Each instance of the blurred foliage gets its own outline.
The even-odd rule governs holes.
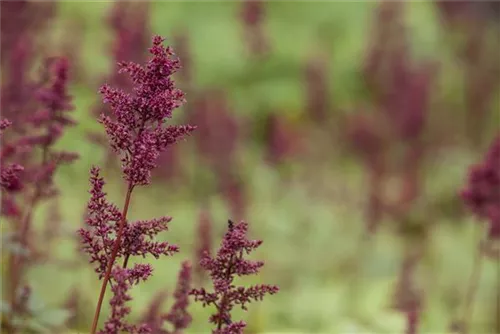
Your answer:
[[[313,127],[305,139],[322,139],[318,146],[319,155],[291,163],[290,176],[285,178],[283,170],[265,164],[259,147],[250,142],[238,153],[241,175],[247,183],[248,217],[252,236],[264,239],[264,244],[254,257],[267,261],[263,274],[252,281],[279,284],[282,292],[250,307],[248,314],[236,313],[249,321],[249,331],[259,332],[402,333],[405,325],[403,315],[390,307],[394,284],[405,245],[389,224],[372,241],[373,249],[362,261],[361,282],[354,312],[346,312],[352,270],[363,225],[366,190],[362,166],[338,144],[342,141],[341,134],[333,133],[342,127],[337,124],[318,135]],[[197,87],[221,88],[226,93],[235,114],[257,122],[270,112],[284,113],[299,124],[306,124],[303,66],[310,55],[319,50],[329,56],[329,96],[335,107],[334,119],[355,110],[369,95],[361,79],[361,68],[375,2],[288,2],[274,1],[266,3],[265,29],[270,39],[272,53],[264,59],[252,59],[246,52],[239,15],[240,2],[205,2],[159,1],[152,3],[151,25],[153,33],[169,37],[179,30],[189,33],[194,81]],[[449,332],[449,322],[461,313],[461,302],[478,238],[478,224],[460,214],[460,204],[455,194],[462,185],[468,166],[480,156],[480,152],[467,149],[462,145],[439,152],[425,174],[425,196],[416,219],[436,219],[428,222],[431,230],[426,256],[418,271],[418,279],[427,297],[421,332]],[[90,80],[76,83],[72,88],[78,126],[68,130],[59,146],[78,152],[82,158],[74,165],[65,168],[56,178],[62,189],[61,207],[64,229],[71,231],[80,227],[88,194],[88,170],[92,164],[102,164],[107,152],[86,140],[88,132],[102,128],[89,113],[99,98],[97,89],[103,74],[110,70],[110,44],[112,37],[103,19],[110,8],[110,2],[97,2],[60,2],[58,19],[54,22],[52,42],[56,44],[64,35],[65,22],[81,18],[87,24],[81,37],[83,64]],[[187,172],[186,185],[174,186],[166,182],[156,182],[150,187],[137,189],[130,211],[131,219],[168,215],[174,218],[166,238],[181,247],[181,253],[171,258],[154,261],[155,273],[148,282],[133,291],[133,316],[139,316],[157,292],[163,289],[172,290],[181,261],[192,256],[195,232],[201,201],[195,192],[196,170],[207,168],[195,156],[193,145],[189,140],[181,145],[182,166]],[[75,288],[80,291],[74,331],[86,332],[100,285],[85,258],[78,254],[76,238],[64,237],[54,246],[53,257],[77,262],[77,266],[69,270],[54,262],[42,263],[31,268],[29,283],[47,305],[62,305]],[[442,74],[435,98],[445,97],[459,107],[435,112],[436,128],[452,119],[460,123],[460,65],[443,41],[442,29],[432,2],[409,2],[408,17],[413,38],[413,52],[418,57],[430,57],[440,60]],[[475,303],[474,328],[477,333],[491,325],[497,280],[494,262],[484,265],[480,290]],[[216,191],[205,191],[216,228],[214,235],[220,237],[229,213],[226,203]],[[124,188],[117,168],[103,171],[108,183],[105,190],[117,204],[121,205]],[[191,332],[207,332],[206,320],[210,312],[194,304],[191,308],[195,321]],[[43,309],[43,321],[62,321],[69,314]],[[43,228],[46,207],[37,212],[37,227]],[[497,107],[487,132],[495,131],[499,115]],[[453,137],[451,126],[445,130]]]

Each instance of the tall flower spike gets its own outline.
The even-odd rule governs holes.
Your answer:
[[[200,265],[200,261],[204,258],[206,254],[211,254],[212,244],[212,222],[210,214],[208,207],[203,207],[199,214],[197,233],[197,244],[194,256],[195,260],[194,272],[197,282],[201,285],[204,281],[206,277],[204,270]]]
[[[175,88],[171,76],[180,68],[180,64],[170,47],[162,47],[163,38],[156,36],[153,40],[153,46],[148,50],[153,57],[149,61],[145,67],[135,63],[120,63],[120,72],[128,73],[136,85],[132,94],[105,85],[99,90],[103,97],[103,101],[111,106],[113,118],[102,114],[99,121],[104,125],[112,147],[121,156],[122,168],[126,180],[132,185],[145,185],[150,183],[151,171],[156,165],[159,156],[167,147],[193,131],[195,127],[190,125],[176,126],[164,126],[166,119],[171,118],[173,110],[184,104],[184,94],[180,90]]]
[[[152,170],[155,166],[159,156],[167,147],[194,130],[194,126],[164,126],[165,121],[172,116],[172,112],[184,102],[183,92],[175,88],[171,76],[181,65],[170,48],[162,46],[163,38],[156,36],[149,51],[152,56],[145,66],[132,62],[119,64],[120,72],[128,73],[134,85],[133,92],[127,93],[119,88],[112,88],[106,84],[100,91],[103,96],[103,102],[110,105],[111,115],[101,114],[100,121],[104,126],[112,148],[121,156],[123,175],[128,185],[122,212],[106,201],[103,190],[104,180],[100,177],[98,167],[91,170],[91,197],[88,207],[87,228],[79,231],[84,249],[90,256],[90,262],[97,262],[96,271],[103,280],[100,291],[90,332],[96,334],[102,306],[108,283],[112,283],[113,296],[111,304],[113,311],[102,333],[117,333],[121,331],[144,333],[152,331],[146,326],[123,327],[123,319],[129,312],[125,304],[130,298],[126,292],[128,287],[148,278],[152,269],[149,265],[136,265],[131,269],[127,269],[130,257],[152,255],[157,258],[162,255],[170,255],[178,251],[177,246],[164,242],[158,242],[153,239],[158,233],[167,230],[170,217],[128,223],[127,216],[134,186],[149,184]]]
[[[25,168],[17,164],[4,165],[2,160],[1,170],[0,174],[1,174],[0,184],[2,191],[12,192],[22,189],[22,184],[19,177],[20,172]],[[13,124],[7,119],[2,119],[0,122],[0,135],[2,135],[3,131]]]
[[[225,235],[216,256],[212,257],[207,254],[201,261],[200,264],[212,277],[214,292],[208,292],[204,288],[191,290],[191,294],[195,296],[195,301],[201,302],[205,306],[214,305],[217,311],[210,317],[209,322],[215,324],[216,328],[211,332],[214,334],[237,334],[242,333],[246,324],[242,321],[238,322],[233,322],[231,312],[235,305],[240,305],[243,310],[247,310],[247,304],[253,301],[262,300],[266,294],[276,294],[280,289],[274,285],[257,285],[246,288],[235,286],[233,282],[236,276],[243,276],[257,274],[264,263],[261,261],[251,261],[243,258],[262,244],[261,240],[251,240],[247,239],[248,225],[244,222],[235,225],[232,221],[228,221],[228,230]]]

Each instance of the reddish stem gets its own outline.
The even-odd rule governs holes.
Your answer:
[[[226,307],[227,299],[227,292],[228,291],[224,292],[220,303],[217,307],[219,314],[218,320],[217,329],[219,332],[222,328],[223,322],[223,314]],[[233,264],[234,254],[230,257],[229,263],[225,277],[228,281],[231,277]]]
[[[110,279],[112,269],[119,250],[123,233],[124,227],[126,223],[126,218],[128,210],[132,192],[134,187],[132,184],[129,184],[126,196],[124,207],[119,225],[119,230],[113,246],[110,260],[108,264],[101,288],[99,297],[96,308],[91,331],[91,334],[95,334],[97,329],[99,317],[107,285]]]

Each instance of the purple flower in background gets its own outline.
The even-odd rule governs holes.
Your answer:
[[[167,293],[164,289],[163,291],[157,292],[148,306],[141,319],[141,323],[146,325],[151,329],[151,333],[160,334],[164,334],[165,331],[162,329],[164,320],[162,318],[161,309],[167,298]]]
[[[0,27],[1,38],[2,68],[5,62],[11,61],[9,56],[15,44],[24,38],[38,36],[44,33],[55,13],[56,3],[50,2],[41,2],[22,0],[16,1],[2,1],[0,7],[1,22]]]
[[[245,199],[243,195],[243,185],[239,180],[237,173],[237,153],[242,141],[240,120],[234,116],[225,93],[220,90],[211,89],[203,92],[198,95],[193,112],[190,115],[192,122],[200,126],[195,136],[197,147],[203,162],[207,164],[216,175],[217,179],[217,186],[218,190],[226,200],[233,216],[241,218],[244,216],[245,204]]]
[[[471,167],[469,171],[468,184],[461,193],[463,199],[468,207],[479,217],[488,221],[488,234],[491,239],[495,239],[500,238],[500,134],[494,140],[483,162]]]
[[[115,240],[115,236],[119,233],[119,227],[118,222],[122,219],[122,215],[118,208],[106,200],[106,194],[103,190],[104,184],[104,180],[100,175],[100,171],[98,167],[91,168],[91,175],[90,179],[91,187],[90,193],[91,197],[87,206],[88,214],[86,221],[88,228],[79,230],[80,237],[83,245],[82,249],[90,255],[90,262],[98,264],[95,269],[101,279],[104,276]],[[162,255],[171,255],[178,251],[178,247],[167,242],[159,242],[154,240],[154,237],[161,232],[167,230],[172,217],[163,217],[158,219],[139,221],[127,224],[124,228],[121,245],[117,253],[117,257],[125,257],[125,262],[132,255],[145,257],[147,255],[152,255],[156,258]]]
[[[264,264],[262,261],[253,261],[244,259],[244,256],[258,248],[263,242],[259,240],[251,240],[247,239],[248,225],[244,222],[235,225],[232,221],[228,221],[228,230],[224,236],[222,243],[215,257],[205,254],[204,258],[200,261],[200,265],[209,273],[213,283],[214,292],[208,292],[203,288],[191,290],[191,294],[195,296],[195,301],[201,302],[205,306],[213,305],[216,309],[216,313],[212,314],[209,321],[217,326],[211,333],[218,334],[230,334],[242,333],[245,326],[245,322],[233,322],[231,312],[235,305],[239,305],[243,310],[247,310],[247,305],[253,301],[262,300],[266,294],[274,294],[278,292],[279,288],[274,285],[257,285],[246,288],[244,287],[235,286],[233,282],[236,276],[243,276],[257,274]]]
[[[212,229],[213,223],[208,208],[203,208],[200,212],[198,222],[197,237],[195,257],[195,265],[194,270],[195,276],[200,285],[205,279],[205,272],[200,263],[201,259],[207,254],[211,255],[212,243]]]
[[[150,305],[143,319],[143,324],[148,326],[153,334],[182,334],[184,329],[188,328],[192,321],[192,318],[187,309],[189,305],[189,295],[191,288],[191,266],[188,261],[183,262],[178,277],[177,286],[173,295],[174,299],[174,302],[169,312],[165,314],[160,314],[162,305],[168,295],[164,292],[157,294],[153,301]],[[169,323],[171,329],[167,330],[163,328],[165,321]]]
[[[269,50],[269,44],[264,30],[263,23],[265,16],[265,2],[260,0],[242,0],[241,16],[242,22],[244,25],[245,33],[249,51],[252,55],[259,56],[265,55]]]
[[[177,285],[174,295],[174,299],[175,301],[170,310],[163,318],[171,324],[174,329],[168,333],[177,334],[181,334],[184,329],[188,328],[192,321],[192,318],[187,309],[189,305],[189,295],[191,288],[192,272],[191,274],[192,269],[190,263],[185,261],[183,262],[179,273]]]
[[[111,236],[116,228],[116,224],[121,218],[121,213],[117,207],[106,200],[106,194],[103,189],[105,183],[103,178],[100,175],[100,171],[98,167],[92,167],[90,179],[91,187],[90,191],[91,197],[87,206],[87,215],[86,224],[89,229],[80,229],[79,232],[83,246],[82,250],[90,255],[90,263],[97,263],[96,271],[99,275],[99,278],[102,278],[107,267],[108,255],[112,246],[114,241]]]
[[[1,43],[0,52],[0,58],[2,70],[1,103],[2,115],[14,123],[12,134],[20,132],[25,134],[24,118],[32,113],[36,107],[33,97],[37,86],[29,77],[30,72],[33,68],[35,57],[44,52],[43,48],[47,45],[45,35],[46,29],[54,15],[56,6],[56,2],[40,2],[20,0],[18,1],[0,1],[0,8],[1,21],[0,38]]]

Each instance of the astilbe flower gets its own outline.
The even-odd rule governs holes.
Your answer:
[[[195,260],[194,273],[198,283],[199,284],[203,283],[205,279],[205,270],[201,267],[200,262],[206,254],[211,255],[212,243],[212,231],[213,225],[209,209],[205,207],[200,210],[198,221],[197,236],[196,248],[194,256]]]
[[[56,151],[53,146],[62,135],[66,126],[76,124],[68,115],[73,109],[71,102],[72,97],[67,92],[69,63],[65,58],[50,58],[45,62],[41,82],[30,98],[39,104],[39,108],[33,112],[21,115],[22,122],[17,129],[16,134],[9,138],[8,142],[3,142],[1,154],[2,166],[8,162],[13,164],[8,170],[2,170],[2,184],[11,190],[16,189],[18,193],[10,192],[2,193],[2,214],[7,215],[12,225],[12,242],[19,245],[24,251],[9,254],[8,268],[9,296],[9,303],[11,307],[11,320],[23,316],[21,302],[18,298],[18,291],[23,283],[27,266],[35,260],[33,249],[37,246],[33,241],[32,220],[36,209],[41,202],[57,195],[58,189],[53,181],[53,176],[60,164],[73,162],[78,156],[73,153]],[[12,331],[20,330],[17,325],[10,324]],[[23,182],[22,190],[18,180],[20,176]],[[21,162],[24,169],[19,166],[16,162]],[[21,176],[15,175],[22,172]]]
[[[245,199],[243,195],[244,188],[237,174],[237,155],[238,148],[241,142],[241,128],[239,120],[233,114],[226,96],[222,91],[213,89],[199,93],[196,100],[194,110],[190,114],[190,119],[192,123],[198,124],[200,128],[195,137],[197,147],[203,163],[206,163],[216,177],[217,189],[223,196],[228,204],[233,215],[242,218],[245,210]]]
[[[264,31],[263,22],[265,15],[265,2],[260,0],[242,0],[241,17],[244,27],[245,39],[248,41],[248,49],[251,54],[255,56],[261,56],[266,54],[269,50],[269,44]]]
[[[174,293],[174,303],[168,313],[162,318],[171,324],[172,330],[166,333],[177,334],[181,334],[184,329],[188,328],[192,321],[192,318],[187,309],[189,305],[189,294],[191,289],[192,273],[192,268],[189,262],[185,261],[182,264],[178,277],[177,287]]]
[[[109,264],[109,258],[119,230],[118,222],[122,220],[122,214],[117,207],[106,200],[106,193],[102,190],[105,184],[104,180],[100,175],[100,171],[98,167],[92,167],[90,180],[91,186],[90,192],[91,196],[87,208],[88,209],[86,223],[88,228],[79,230],[79,234],[82,242],[82,250],[90,255],[90,263],[96,263],[95,271],[99,274],[100,279],[104,277],[106,269]],[[117,253],[117,258],[124,258],[124,262],[131,255],[144,257],[150,255],[158,258],[162,255],[171,255],[178,251],[177,246],[164,242],[155,241],[154,238],[159,233],[167,230],[172,217],[163,217],[158,219],[146,220],[129,223],[124,227],[122,241]]]
[[[167,297],[167,293],[163,292],[156,295],[142,319],[144,324],[146,324],[154,334],[182,334],[184,330],[188,328],[192,321],[192,318],[187,309],[189,305],[189,295],[191,288],[192,272],[192,268],[189,262],[186,261],[182,263],[178,277],[177,286],[173,295],[174,301],[169,311],[165,314],[161,314],[161,307]],[[169,329],[164,329],[165,321],[170,324]]]
[[[126,306],[126,303],[132,299],[128,292],[132,286],[137,284],[141,281],[145,281],[151,275],[152,269],[150,265],[146,264],[136,264],[133,268],[129,269],[119,267],[115,267],[113,270],[112,275],[114,279],[114,283],[111,288],[113,292],[113,296],[110,301],[111,309],[111,313],[104,325],[104,329],[98,332],[100,334],[118,334],[124,332],[134,334],[144,334],[151,333],[150,328],[146,325],[132,325],[123,320],[131,311],[130,307]]]
[[[56,58],[46,63],[47,82],[34,92],[35,96],[30,98],[39,103],[42,107],[28,115],[24,115],[22,124],[17,127],[18,133],[4,140],[2,135],[2,148],[1,152],[2,168],[2,187],[10,192],[2,197],[2,214],[12,217],[20,217],[22,210],[10,193],[21,190],[20,177],[21,171],[29,203],[24,206],[27,212],[31,211],[39,200],[55,195],[56,190],[52,182],[52,176],[58,165],[72,161],[77,157],[74,153],[62,152],[57,152],[52,149],[53,145],[62,134],[65,126],[75,124],[66,114],[72,110],[71,99],[67,92],[67,83],[68,61],[63,58]],[[9,123],[3,122],[2,127],[5,128]],[[41,160],[37,154],[37,150],[41,152]],[[22,162],[23,167],[17,162]],[[26,225],[22,223],[18,225]]]
[[[28,202],[25,206],[25,220],[20,227],[22,234],[23,229],[27,229],[31,218],[31,213],[40,200],[44,200],[57,194],[57,189],[53,182],[53,174],[61,164],[73,162],[78,156],[74,153],[53,150],[53,146],[62,135],[65,127],[76,124],[68,114],[74,110],[71,101],[72,97],[67,93],[69,62],[64,58],[50,58],[45,64],[47,82],[39,87],[35,93],[35,98],[41,107],[31,115],[25,117],[23,124],[26,134],[18,137],[3,146],[2,151],[2,160],[24,160],[23,181],[26,187]],[[22,159],[25,154],[29,155],[28,159]],[[21,238],[27,237],[24,234]]]
[[[315,123],[316,125],[320,125],[328,118],[329,109],[328,74],[328,65],[326,57],[322,55],[315,55],[307,61],[304,71],[306,94],[306,107],[308,114]]]
[[[84,252],[90,254],[90,263],[96,263],[95,270],[103,280],[94,316],[91,333],[96,333],[101,308],[108,282],[116,282],[112,286],[114,294],[111,305],[114,310],[105,328],[107,334],[119,327],[128,312],[125,303],[129,298],[126,292],[132,281],[146,280],[151,275],[151,266],[126,269],[130,256],[141,256],[152,255],[157,258],[163,255],[171,255],[179,250],[177,246],[153,240],[157,234],[167,229],[170,217],[127,223],[127,215],[133,190],[136,186],[149,184],[152,171],[160,154],[182,137],[191,133],[196,128],[192,126],[165,126],[166,120],[172,117],[172,112],[184,102],[184,94],[174,86],[171,76],[180,68],[180,64],[170,47],[162,47],[164,39],[156,35],[149,51],[152,56],[144,67],[133,62],[119,64],[120,72],[128,73],[135,85],[132,94],[105,84],[100,90],[104,102],[110,104],[112,115],[101,114],[99,121],[104,125],[112,149],[121,157],[124,180],[128,183],[124,206],[122,211],[106,200],[106,195],[103,191],[104,179],[100,176],[98,167],[91,168],[91,197],[88,204],[86,223],[87,227],[79,230]],[[131,330],[144,332],[146,327],[125,327]],[[115,265],[116,259],[123,259],[123,264]]]
[[[147,325],[150,329],[152,333],[158,334],[162,334],[163,329],[162,329],[164,321],[162,318],[161,309],[166,300],[168,295],[167,291],[164,290],[156,293],[143,314],[141,318],[141,323]]]
[[[170,47],[164,48],[160,45],[164,40],[157,35],[149,52],[154,56],[145,67],[132,62],[128,63],[120,63],[120,72],[128,73],[136,85],[134,89],[134,96],[106,85],[101,88],[100,92],[103,96],[103,102],[110,105],[114,115],[114,119],[101,113],[100,121],[105,127],[112,148],[121,156],[122,168],[126,180],[132,185],[145,185],[150,183],[151,170],[156,167],[156,161],[160,153],[186,135],[190,134],[196,128],[192,126],[163,126],[166,120],[172,117],[172,111],[184,103],[184,93],[175,87],[171,77],[180,67],[179,60],[173,57],[173,53]]]
[[[25,123],[32,128],[27,134],[19,139],[15,145],[29,147],[33,150],[37,148],[41,151],[41,163],[31,163],[26,166],[25,180],[27,180],[36,187],[34,198],[47,198],[56,194],[57,190],[54,186],[52,180],[52,176],[59,165],[72,162],[79,157],[77,154],[63,151],[59,152],[55,151],[52,147],[61,137],[64,132],[64,128],[68,126],[73,126],[77,123],[68,115],[75,109],[71,102],[72,98],[67,91],[68,79],[69,63],[66,58],[50,58],[46,60],[45,67],[47,70],[45,75],[48,77],[48,84],[41,86],[36,92],[36,99],[43,107],[39,109],[32,115],[26,118]]]
[[[500,134],[494,140],[483,162],[472,167],[469,172],[467,186],[462,190],[461,195],[465,203],[470,209],[475,214],[480,218],[486,220],[488,224],[488,234],[489,238],[494,239],[500,238]]]
[[[230,175],[235,164],[235,155],[240,142],[240,127],[238,121],[234,116],[224,92],[212,89],[198,94],[194,109],[190,116],[190,121],[197,124],[201,127],[197,132],[194,138],[199,152],[202,158],[220,179],[226,178]]]
[[[248,310],[246,305],[254,301],[262,300],[266,294],[275,294],[280,289],[274,285],[257,285],[246,288],[234,284],[235,277],[257,274],[265,262],[244,259],[244,257],[261,245],[263,241],[257,240],[251,240],[247,239],[248,224],[244,222],[235,225],[232,221],[228,221],[228,227],[216,256],[212,257],[206,254],[199,264],[210,274],[213,284],[214,292],[209,292],[203,288],[191,290],[191,295],[195,296],[195,301],[201,302],[203,306],[215,306],[216,312],[210,317],[209,322],[215,325],[214,334],[232,334],[243,333],[246,324],[242,321],[233,322],[231,312],[237,304],[244,310]]]
[[[495,243],[500,237],[500,133],[494,139],[491,146],[482,162],[473,166],[469,170],[467,184],[461,192],[461,196],[467,207],[479,218],[486,221],[487,225],[487,234],[485,239],[481,240],[475,256],[473,260],[473,265],[471,275],[464,296],[464,311],[461,319],[452,323],[452,328],[458,328],[461,332],[468,333],[469,329],[471,316],[473,313],[474,300],[477,293],[480,281],[481,265],[484,256],[490,256],[494,258],[498,256],[498,251],[495,247]]]

